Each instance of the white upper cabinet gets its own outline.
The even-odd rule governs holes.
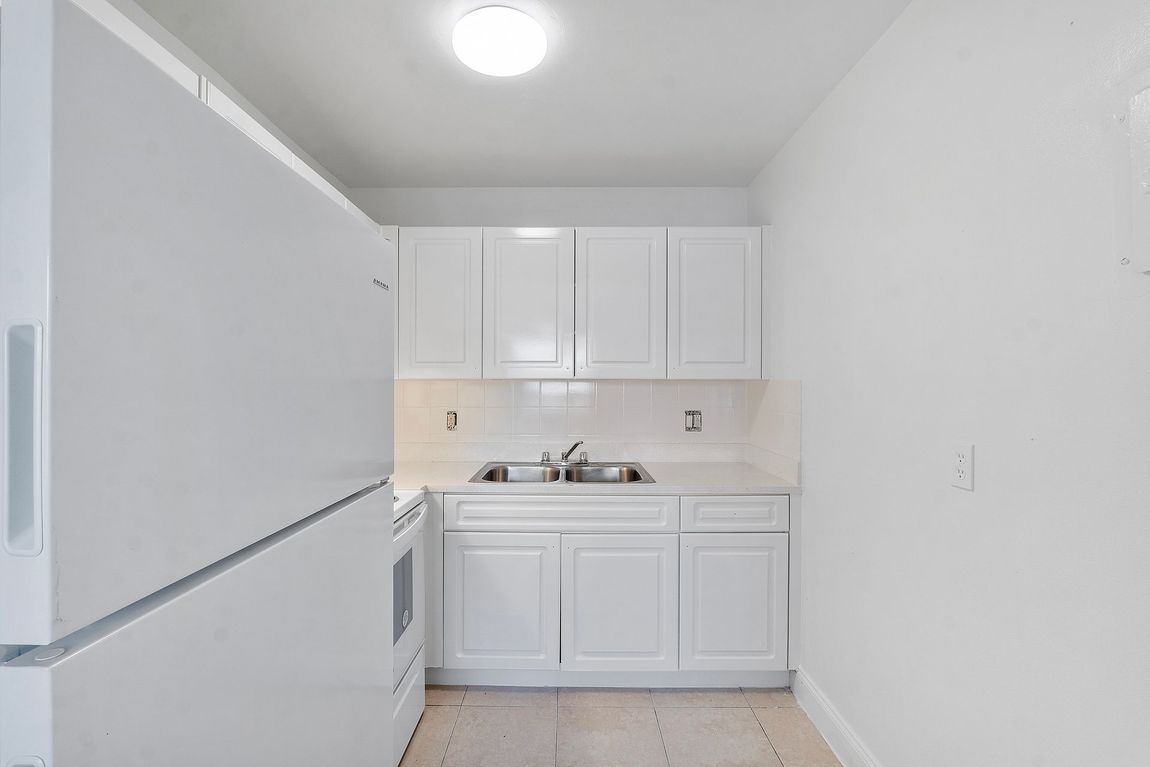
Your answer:
[[[478,228],[405,228],[400,228],[398,376],[404,378],[479,378],[482,374],[482,311],[483,277],[482,230]]]
[[[668,379],[757,379],[761,377],[762,333],[761,317],[762,281],[761,228],[670,228],[668,232]]]
[[[576,378],[666,378],[667,229],[663,228],[579,228],[576,233],[575,278],[575,304],[576,326],[575,344]]]
[[[483,230],[483,376],[490,378],[570,378],[574,373],[574,230],[567,228],[497,228]]]

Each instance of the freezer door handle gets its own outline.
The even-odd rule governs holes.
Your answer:
[[[39,555],[43,547],[42,522],[42,490],[43,330],[38,321],[17,321],[7,325],[4,332],[3,353],[3,431],[2,452],[3,490],[0,500],[2,507],[2,543],[7,554],[33,557]]]

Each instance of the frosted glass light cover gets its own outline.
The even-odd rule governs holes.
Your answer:
[[[526,13],[505,6],[487,6],[468,13],[455,26],[452,37],[453,50],[460,61],[473,70],[490,76],[501,77],[520,75],[535,68],[544,58],[547,48],[546,35],[541,25]]]

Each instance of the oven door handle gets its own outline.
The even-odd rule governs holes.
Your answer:
[[[424,502],[414,514],[410,515],[394,528],[394,555],[397,560],[410,544],[411,540],[421,532],[425,519],[428,506]]]

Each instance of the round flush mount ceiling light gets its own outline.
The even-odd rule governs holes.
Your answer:
[[[452,37],[452,45],[456,55],[466,66],[485,75],[503,77],[519,75],[534,69],[543,59],[547,49],[547,39],[543,28],[534,18],[518,10],[502,6],[486,6],[470,12],[456,23]]]

